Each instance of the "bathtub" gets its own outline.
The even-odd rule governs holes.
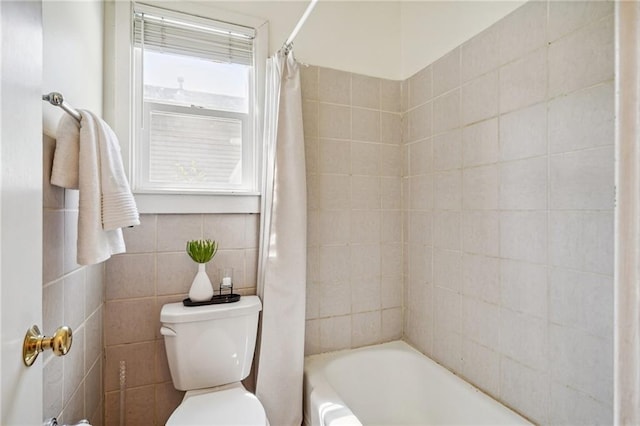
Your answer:
[[[305,359],[304,376],[304,426],[399,425],[532,425],[528,421],[431,360],[404,342],[396,341],[369,347],[310,356]]]

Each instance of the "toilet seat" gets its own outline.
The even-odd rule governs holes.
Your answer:
[[[168,426],[211,426],[215,425],[226,426],[264,426],[268,424],[264,409],[257,397],[249,392],[243,386],[239,385],[233,387],[222,389],[187,392],[182,402],[171,415],[166,424]]]

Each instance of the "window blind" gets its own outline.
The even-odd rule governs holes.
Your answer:
[[[183,14],[149,6],[137,4],[134,8],[134,41],[137,46],[162,52],[187,55],[198,57],[224,63],[233,63],[245,65],[253,65],[253,41],[255,37],[255,29],[219,21]]]

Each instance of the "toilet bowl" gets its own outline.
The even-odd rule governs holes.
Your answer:
[[[263,407],[257,397],[245,389],[241,382],[250,373],[255,346],[258,318],[262,306],[258,296],[245,296],[235,303],[194,307],[185,307],[181,302],[164,305],[161,311],[161,333],[164,337],[168,361],[174,388],[187,391],[180,405],[174,410],[166,424],[170,426],[232,426],[264,426],[269,424]]]
[[[204,425],[246,426],[251,425],[269,426],[263,407],[257,397],[248,391],[241,384],[237,383],[227,386],[222,386],[223,389],[215,388],[211,390],[188,391],[185,395],[183,401],[174,411],[165,425],[169,426]]]

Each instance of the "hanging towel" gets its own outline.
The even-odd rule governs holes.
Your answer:
[[[78,160],[80,151],[79,148],[79,135],[80,127],[78,122],[70,114],[63,114],[58,125],[56,137],[56,144],[50,183],[60,187],[71,189],[79,189],[79,164]]]
[[[111,128],[100,118],[91,112],[81,110],[82,119],[79,131],[77,122],[70,124],[71,117],[63,116],[59,125],[51,182],[56,185],[79,190],[79,206],[77,256],[77,263],[83,265],[95,264],[107,260],[111,255],[125,252],[125,246],[121,228],[139,225],[139,215],[123,167],[118,140]],[[77,183],[74,187],[72,168],[77,171]],[[78,155],[73,152],[74,148],[78,150]]]

